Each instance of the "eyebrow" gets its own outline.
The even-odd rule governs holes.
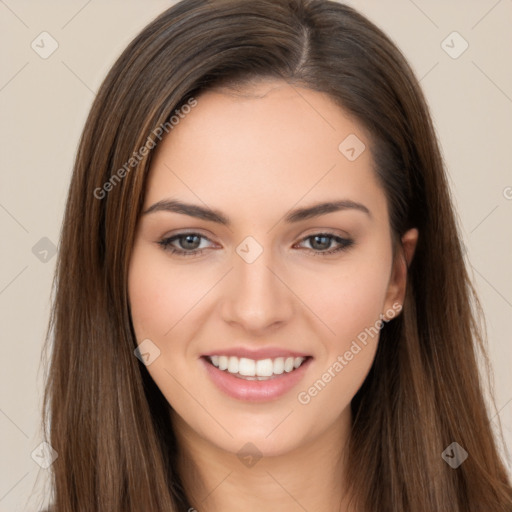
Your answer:
[[[206,207],[182,202],[177,200],[169,199],[164,199],[155,203],[143,211],[143,215],[161,211],[178,213],[227,226],[231,226],[231,220],[219,211]],[[339,211],[350,210],[360,211],[371,217],[371,212],[365,205],[351,200],[343,199],[343,200],[323,202],[315,204],[311,206],[292,210],[287,213],[284,218],[285,222],[290,223],[294,223],[330,213]]]

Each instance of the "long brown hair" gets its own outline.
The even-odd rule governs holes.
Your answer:
[[[117,60],[100,88],[85,125],[76,158],[63,224],[54,287],[53,307],[44,351],[53,341],[42,414],[45,437],[59,455],[51,467],[55,512],[139,512],[186,511],[189,505],[176,468],[177,444],[169,423],[168,403],[134,353],[137,344],[132,327],[127,290],[127,271],[153,150],[141,155],[139,149],[152,140],[156,146],[155,132],[181,107],[211,87],[271,77],[326,93],[369,131],[375,169],[387,197],[395,240],[412,226],[420,232],[416,254],[408,270],[408,286],[402,314],[384,326],[371,372],[351,403],[354,419],[349,444],[349,483],[360,510],[404,512],[511,512],[512,491],[491,430],[478,363],[479,357],[488,367],[479,305],[467,273],[443,163],[426,102],[415,76],[398,49],[383,32],[351,7],[325,0],[233,1],[182,0],[155,19],[129,45]],[[457,469],[450,467],[440,455],[454,441],[470,455]]]

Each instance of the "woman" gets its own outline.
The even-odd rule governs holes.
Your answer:
[[[140,33],[112,67],[95,100],[80,142],[63,225],[50,334],[54,340],[43,418],[52,422],[47,437],[58,456],[54,465],[54,510],[162,511],[301,510],[428,512],[512,511],[512,489],[492,435],[476,362],[486,354],[472,305],[478,305],[465,268],[446,177],[429,113],[419,85],[398,49],[378,28],[348,6],[323,0],[231,1],[184,0],[163,13]]]

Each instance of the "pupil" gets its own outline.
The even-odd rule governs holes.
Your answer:
[[[196,235],[186,235],[181,239],[185,241],[181,244],[184,249],[193,249],[197,248],[197,239],[200,238]],[[194,243],[193,239],[196,239],[196,243]]]
[[[330,238],[326,236],[320,236],[318,235],[313,237],[313,245],[312,243],[313,248],[320,249],[328,249],[330,244]],[[318,245],[316,240],[323,240],[321,241],[320,241]]]

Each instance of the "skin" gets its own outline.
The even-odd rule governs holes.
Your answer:
[[[152,162],[143,210],[161,200],[170,198],[219,210],[233,222],[229,227],[174,212],[159,211],[140,216],[129,271],[129,295],[132,318],[138,342],[148,338],[160,349],[160,355],[146,368],[170,404],[170,416],[181,450],[179,465],[185,487],[194,507],[201,512],[238,511],[242,502],[245,511],[354,511],[348,505],[343,484],[347,441],[351,423],[350,402],[370,370],[379,337],[370,338],[366,346],[307,404],[298,402],[298,393],[308,389],[348,349],[359,334],[404,300],[407,263],[411,260],[419,233],[414,229],[405,234],[394,259],[386,198],[377,180],[369,150],[371,142],[365,131],[326,95],[275,80],[254,83],[240,91],[213,89],[198,97],[198,104],[158,146]],[[200,360],[201,355],[234,346],[253,348],[278,346],[307,353],[314,358],[299,384],[278,399],[256,403],[230,398],[213,385]],[[365,205],[371,214],[347,208],[291,224],[282,220],[289,210],[325,201],[347,199]],[[157,243],[163,239],[184,232],[199,233],[201,253],[195,256],[173,255]],[[326,257],[309,236],[325,232],[354,240],[354,245]],[[355,161],[349,161],[337,148],[349,134],[355,134],[367,147]],[[235,251],[247,236],[253,237],[264,251],[250,264]],[[248,468],[236,454],[250,441],[264,457]],[[171,244],[176,248],[190,251],[185,239]],[[327,239],[324,251],[339,246],[334,239]]]

